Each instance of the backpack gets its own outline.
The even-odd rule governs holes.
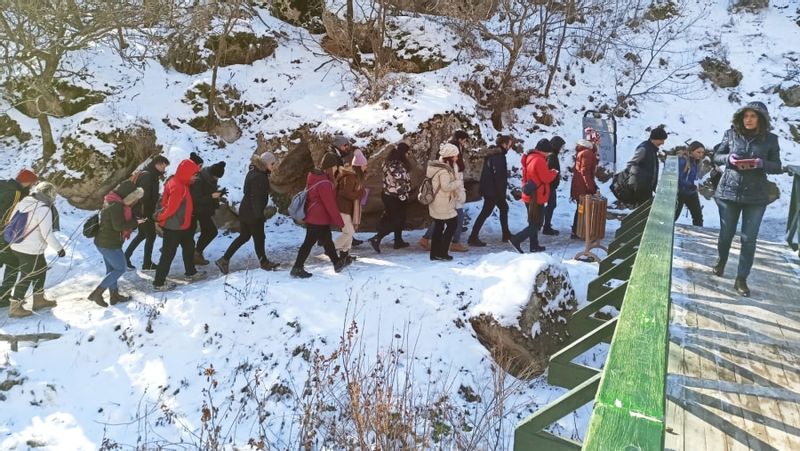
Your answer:
[[[140,177],[145,171],[143,170],[137,170],[139,171],[134,171],[129,178],[129,182],[130,180],[134,185],[138,186],[138,181]]]
[[[87,238],[92,238],[96,237],[99,232],[100,218],[100,213],[96,213],[91,216],[84,222],[82,231],[83,235]]]
[[[295,221],[302,222],[305,220],[306,213],[305,208],[308,191],[314,188],[327,180],[323,180],[314,184],[309,188],[307,188],[295,194],[292,198],[287,209],[290,217]]]
[[[24,233],[28,222],[28,212],[24,212],[16,211],[13,215],[3,231],[3,237],[6,242],[10,244],[17,244],[22,242],[33,230]]]
[[[432,181],[435,176],[439,174],[440,170],[433,174],[433,176],[425,178],[419,188],[417,199],[420,204],[425,205],[429,205],[433,202],[435,198],[438,193],[438,189],[434,190]]]
[[[630,170],[627,168],[614,175],[611,185],[611,190],[619,202],[629,204],[636,202],[636,192],[631,183],[630,177]]]

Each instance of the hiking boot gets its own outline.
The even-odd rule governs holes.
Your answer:
[[[545,251],[547,247],[538,245],[530,248],[530,252],[532,253],[536,253]]]
[[[340,260],[344,260],[348,261],[348,265],[353,263],[356,259],[356,257],[349,254],[349,252],[340,251],[339,256]]]
[[[521,254],[523,254],[524,253],[521,247],[521,243],[516,241],[512,238],[509,241],[509,243],[515,251]]]
[[[735,280],[734,287],[738,294],[744,297],[749,297],[751,293],[749,288],[746,283],[746,278],[737,277]]]
[[[425,250],[429,252],[431,248],[430,243],[430,239],[422,237],[418,242],[418,244]]]
[[[10,305],[8,313],[9,318],[22,318],[27,317],[32,315],[31,311],[25,309],[23,306],[24,301],[12,299],[10,301]]]
[[[507,232],[502,234],[502,242],[506,243],[510,241],[512,238],[512,234],[509,232]]]
[[[190,274],[185,274],[186,278],[190,280],[191,281],[195,281],[203,279],[206,275],[206,271],[200,271],[196,270],[194,273]]]
[[[210,262],[204,258],[203,253],[201,252],[197,252],[197,250],[194,254],[194,264],[203,266],[204,265],[208,265]]]
[[[57,301],[50,300],[45,298],[44,293],[33,294],[33,299],[32,310],[37,311],[43,309],[55,307],[57,305]]]
[[[92,292],[86,299],[93,301],[98,305],[102,307],[108,307],[108,305],[105,301],[103,297],[103,293],[105,292],[105,288],[98,286]]]
[[[450,246],[449,250],[451,251],[449,252],[466,252],[470,249],[469,248],[463,244],[453,242]]]
[[[430,259],[434,261],[451,261],[455,258],[450,255],[437,255],[435,256],[431,256]]]
[[[126,257],[126,265],[128,270],[135,270],[136,268],[132,263],[129,257]]]
[[[724,274],[725,263],[723,262],[722,262],[718,259],[712,268],[712,273],[718,277],[722,277]]]
[[[377,236],[373,236],[373,237],[368,239],[369,242],[371,246],[375,251],[376,253],[380,254],[381,252],[380,246],[380,242],[377,238]]]
[[[469,237],[468,241],[467,241],[470,246],[479,247],[484,247],[488,245],[477,237]]]
[[[350,265],[352,263],[346,258],[339,258],[334,263],[334,271],[337,273],[341,272],[344,268]]]
[[[542,234],[552,236],[556,236],[560,234],[560,232],[559,231],[554,229],[551,227],[546,227],[542,230]]]
[[[364,242],[365,241],[354,238],[352,240],[352,246],[355,247],[360,245],[364,243]]]
[[[401,249],[406,248],[410,246],[410,243],[406,242],[402,240],[399,241],[395,240],[393,247],[395,249]]]
[[[306,271],[305,271],[303,267],[293,267],[291,271],[290,272],[291,277],[296,278],[306,279],[312,277],[312,274]]]
[[[217,266],[222,274],[226,274],[226,276],[229,272],[229,260],[223,257],[215,261],[216,266]]]
[[[266,258],[260,262],[260,268],[263,270],[268,271],[272,271],[276,270],[280,267],[280,263],[273,262]]]
[[[147,263],[144,263],[142,266],[142,271],[154,271],[157,269],[157,265],[151,262]]]
[[[118,303],[128,302],[132,299],[130,296],[122,295],[118,289],[110,289],[110,302],[109,300],[110,305],[115,305]]]
[[[158,292],[162,292],[169,291],[175,288],[176,284],[172,282],[164,282],[163,284],[159,285],[154,284],[153,289]]]

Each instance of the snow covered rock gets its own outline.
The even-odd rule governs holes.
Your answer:
[[[708,57],[699,62],[703,70],[700,75],[700,79],[707,79],[714,85],[721,88],[728,88],[735,87],[739,85],[743,77],[742,73],[731,66],[729,62],[714,58]]]
[[[553,261],[527,260],[525,267],[509,268],[510,272],[520,273],[502,281],[484,292],[483,300],[470,311],[470,321],[479,341],[489,350],[494,360],[510,374],[521,379],[530,379],[540,374],[546,369],[550,356],[564,346],[567,341],[566,319],[577,307],[578,302],[567,271],[564,266]],[[532,278],[526,291],[521,284],[525,277]]]
[[[788,107],[800,107],[800,85],[795,85],[785,89],[780,89],[779,92],[780,97]]]

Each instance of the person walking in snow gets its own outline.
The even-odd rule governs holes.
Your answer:
[[[401,142],[396,145],[388,147],[389,153],[383,165],[383,189],[381,197],[385,208],[377,228],[377,233],[369,239],[370,244],[377,253],[381,253],[380,244],[383,238],[391,233],[394,233],[394,249],[401,249],[411,245],[402,239],[402,233],[406,218],[406,211],[411,190],[411,149],[405,142]]]
[[[719,209],[720,223],[720,231],[717,245],[718,257],[712,269],[716,276],[722,277],[740,217],[742,221],[741,234],[741,249],[734,289],[742,296],[750,296],[750,290],[746,282],[752,268],[759,230],[769,199],[767,174],[777,174],[782,172],[780,149],[777,136],[769,131],[771,127],[770,117],[766,106],[763,102],[750,102],[734,114],[731,128],[725,132],[722,141],[717,147],[713,158],[716,165],[725,165],[724,171],[715,192],[715,199]]]
[[[9,317],[17,318],[29,316],[33,313],[24,309],[23,305],[28,289],[32,287],[33,293],[32,310],[38,310],[57,306],[56,301],[50,300],[45,297],[44,289],[48,267],[45,256],[45,252],[48,247],[56,251],[60,258],[66,255],[64,248],[55,235],[55,231],[59,230],[58,214],[54,205],[57,195],[55,186],[47,182],[39,182],[32,190],[30,195],[19,201],[12,213],[10,223],[14,221],[14,216],[18,214],[28,216],[18,241],[9,244],[19,264],[20,279],[15,286],[10,300]]]
[[[679,157],[678,190],[677,201],[675,215],[675,220],[678,219],[685,204],[691,215],[693,225],[703,227],[703,222],[702,209],[700,202],[696,181],[700,170],[700,163],[705,155],[705,148],[703,144],[697,141],[693,141],[688,146],[685,154]]]
[[[557,189],[561,181],[560,177],[556,177],[550,184],[550,193],[544,213],[544,225],[541,234],[554,236],[559,234],[560,232],[552,227],[552,219],[557,203]],[[564,139],[558,135],[550,139],[552,150],[547,157],[548,168],[561,172],[560,159],[560,153],[565,143]]]
[[[517,252],[522,253],[521,243],[529,238],[530,253],[545,251],[545,246],[540,246],[538,240],[538,232],[543,222],[543,209],[550,196],[550,183],[559,175],[557,170],[548,168],[546,158],[552,149],[550,142],[546,139],[542,139],[537,144],[533,151],[523,156],[522,161],[522,199],[528,210],[528,223],[527,227],[510,238],[510,243]]]
[[[466,201],[466,195],[464,195],[464,202],[460,202],[457,206],[457,222],[450,250],[452,252],[464,252],[468,251],[468,247],[462,243],[461,236],[464,231],[464,226],[466,219],[466,212],[464,208]],[[457,164],[459,176],[463,183],[463,176],[466,166],[464,162],[466,147],[468,145],[469,135],[463,130],[456,130],[448,143],[455,145],[459,151]],[[419,245],[428,252],[431,248],[430,242],[436,221],[431,221],[424,235],[419,241]]]
[[[649,139],[641,143],[636,149],[632,158],[627,164],[634,189],[637,205],[646,202],[652,198],[657,186],[660,169],[658,154],[660,147],[663,146],[668,136],[667,132],[662,127],[658,127],[651,130]]]
[[[324,171],[329,178],[330,179],[335,181],[340,169],[345,166],[346,161],[345,160],[352,152],[352,148],[350,140],[347,137],[340,135],[335,136],[331,145],[322,158],[320,162],[319,168]]]
[[[150,219],[135,217],[132,207],[144,196],[144,190],[130,181],[126,180],[104,197],[104,204],[100,213],[99,226],[94,241],[95,246],[103,257],[107,274],[87,298],[102,307],[128,301],[130,297],[121,294],[118,287],[118,280],[126,272],[126,259],[122,247],[125,240],[129,238],[133,229]],[[109,290],[110,298],[107,304],[104,298],[105,290]]]
[[[223,274],[228,274],[230,270],[230,260],[240,247],[246,243],[252,238],[255,252],[259,260],[260,269],[271,271],[279,268],[279,263],[272,262],[266,257],[265,240],[265,230],[266,222],[265,209],[269,201],[270,183],[270,176],[273,172],[276,161],[275,155],[269,151],[258,155],[251,156],[251,162],[248,173],[245,178],[243,189],[243,197],[239,208],[240,230],[239,235],[229,246],[222,257],[214,262]]]
[[[190,185],[196,180],[200,167],[190,159],[184,159],[178,166],[175,175],[170,177],[165,185],[159,212],[156,219],[163,232],[163,245],[153,284],[155,289],[159,291],[164,291],[172,288],[173,284],[167,284],[166,279],[178,248],[181,247],[184,266],[185,276],[193,280],[201,278],[204,274],[196,269],[194,262],[194,239],[191,227],[191,220],[194,206],[190,192]]]
[[[147,271],[153,271],[157,266],[153,263],[152,256],[154,246],[157,235],[156,228],[155,214],[160,197],[160,180],[164,178],[166,170],[170,163],[166,157],[158,155],[139,172],[132,177],[137,187],[142,189],[144,193],[142,199],[134,208],[134,213],[137,217],[151,220],[139,223],[136,236],[131,241],[125,251],[126,262],[128,269],[136,269],[131,262],[131,257],[140,243],[144,241],[144,252],[142,270]]]
[[[502,242],[509,241],[511,234],[508,224],[508,205],[506,197],[508,172],[507,171],[506,156],[514,143],[514,139],[509,135],[499,135],[496,140],[496,144],[489,149],[484,161],[480,179],[480,193],[484,200],[482,208],[474,224],[467,242],[470,246],[485,247],[486,243],[479,239],[479,234],[482,227],[495,208],[498,208],[502,234]]]
[[[439,260],[448,261],[454,258],[448,253],[457,223],[457,206],[465,197],[463,179],[458,176],[458,149],[454,144],[445,143],[440,146],[439,161],[429,161],[425,176],[431,179],[433,191],[435,195],[433,200],[428,206],[430,215],[434,222],[434,229],[431,241],[430,260]]]
[[[22,169],[14,179],[0,181],[0,268],[5,267],[0,288],[0,307],[9,307],[13,288],[17,281],[19,273],[18,267],[19,263],[13,251],[3,238],[3,231],[10,220],[14,209],[21,199],[28,195],[31,186],[38,182],[38,176],[30,170]]]
[[[361,221],[361,202],[366,193],[365,182],[368,160],[361,150],[354,150],[352,164],[344,166],[339,173],[336,185],[336,200],[344,225],[342,232],[337,238],[334,243],[340,257],[344,259],[352,259],[349,253],[353,244],[353,236]]]
[[[579,139],[576,145],[576,157],[571,184],[570,199],[576,202],[576,209],[574,214],[571,232],[571,239],[579,239],[577,232],[578,220],[578,213],[582,196],[596,194],[598,190],[595,178],[596,169],[598,164],[598,160],[596,146],[590,141],[586,139]]]
[[[219,205],[220,199],[225,192],[220,190],[218,184],[219,179],[224,175],[226,162],[218,162],[200,171],[196,182],[192,183],[190,190],[194,207],[193,212],[193,221],[190,229],[194,232],[199,225],[200,235],[196,243],[194,255],[194,265],[206,265],[210,262],[204,258],[204,251],[217,236],[218,230],[214,222],[213,217]]]
[[[335,272],[341,272],[351,261],[346,258],[340,258],[336,251],[331,234],[331,225],[344,228],[344,222],[336,204],[336,194],[333,181],[327,176],[326,172],[320,169],[315,169],[307,175],[305,214],[306,236],[300,248],[290,275],[296,278],[308,278],[313,275],[305,270],[304,265],[315,243],[320,242],[334,267]]]

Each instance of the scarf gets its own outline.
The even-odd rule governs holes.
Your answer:
[[[108,204],[116,202],[123,206],[123,212],[125,223],[131,221],[133,217],[133,213],[131,207],[125,204],[122,199],[117,193],[112,191],[104,197],[104,202]],[[131,229],[127,229],[121,232],[123,240],[127,240],[131,235]]]

